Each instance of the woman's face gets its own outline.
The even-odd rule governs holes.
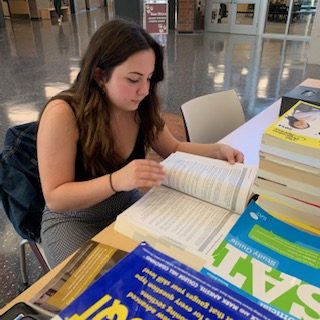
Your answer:
[[[298,120],[294,121],[293,127],[299,129],[305,129],[309,127],[309,124],[304,120]]]
[[[114,68],[110,79],[105,84],[106,93],[113,107],[126,111],[133,111],[137,109],[141,101],[148,95],[150,86],[150,80],[154,71],[155,63],[155,55],[153,49],[148,49],[136,53],[131,56],[121,64]]]

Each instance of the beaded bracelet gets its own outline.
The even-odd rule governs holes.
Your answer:
[[[114,188],[112,182],[112,173],[110,173],[109,176],[109,181],[111,189],[114,193],[118,193],[117,192]]]

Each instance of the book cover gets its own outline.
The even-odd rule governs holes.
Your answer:
[[[264,131],[263,139],[274,138],[278,141],[279,144],[291,149],[303,150],[308,154],[315,157],[320,154],[320,106],[302,101],[298,101],[298,102],[269,127]]]
[[[236,319],[275,320],[280,318],[262,308],[246,298],[238,294],[221,284],[208,278],[185,265],[154,249],[146,243],[142,243],[120,262],[108,272],[101,277],[89,288],[54,319],[84,320],[89,319],[101,320],[103,319],[134,320],[162,319],[167,320],[207,320],[222,319],[229,320]]]
[[[127,255],[127,252],[115,248],[111,246],[96,242],[96,241],[91,240],[86,243],[73,255],[71,259],[47,285],[30,300],[30,303],[53,314],[56,314],[67,306],[76,298],[98,278],[117,263],[125,256]]]
[[[320,236],[300,230],[273,217],[255,203],[252,202],[238,220],[229,233],[216,250],[212,253],[212,257],[207,262],[201,272],[215,280],[220,281],[230,288],[238,292],[284,319],[306,319],[311,320],[320,318]]]

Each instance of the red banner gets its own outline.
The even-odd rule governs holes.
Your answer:
[[[168,32],[168,3],[145,3],[144,6],[144,22],[146,31],[150,33],[151,34],[167,34]]]

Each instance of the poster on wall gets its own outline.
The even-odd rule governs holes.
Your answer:
[[[155,1],[144,2],[144,27],[147,32],[151,34],[167,34],[168,32],[168,2],[166,1],[157,2]]]

